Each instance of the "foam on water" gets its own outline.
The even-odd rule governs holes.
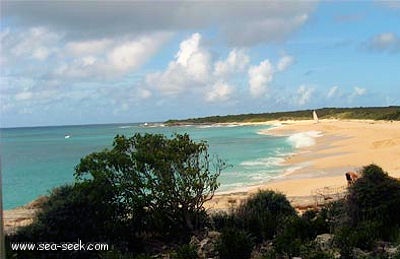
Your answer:
[[[284,162],[284,158],[280,157],[267,157],[265,158],[260,158],[255,160],[245,161],[240,163],[241,166],[250,167],[255,167],[253,166],[262,167],[267,167],[283,165],[281,164]]]
[[[288,142],[294,146],[296,148],[300,148],[309,147],[315,145],[316,141],[315,139],[321,136],[323,136],[322,135],[320,131],[306,131],[308,132],[303,132],[294,134],[288,137]]]
[[[8,129],[1,129],[1,149],[3,172],[3,190],[4,208],[8,209],[25,204],[40,195],[47,194],[49,190],[62,184],[73,182],[73,176],[74,168],[85,155],[111,147],[114,136],[120,134],[131,136],[135,133],[149,133],[164,134],[169,137],[175,133],[188,133],[194,141],[205,140],[209,145],[209,151],[210,155],[216,154],[232,166],[223,170],[218,180],[221,184],[219,191],[230,191],[249,186],[264,183],[284,172],[285,168],[282,164],[285,157],[292,153],[294,148],[288,141],[286,137],[279,137],[266,134],[259,134],[259,132],[267,130],[270,126],[260,125],[242,125],[236,124],[214,125],[203,127],[188,125],[169,127],[159,123],[135,124],[75,126]],[[67,142],[64,137],[67,132],[72,136]]]

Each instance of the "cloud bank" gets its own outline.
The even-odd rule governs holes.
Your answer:
[[[315,8],[316,2],[283,2],[279,1],[257,2],[195,2],[181,1],[177,2],[143,1],[62,1],[44,1],[40,4],[27,1],[4,1],[3,8],[8,19],[21,26],[43,26],[66,32],[68,37],[79,38],[94,38],[115,37],[116,35],[139,34],[158,31],[198,30],[213,25],[217,25],[226,41],[235,46],[246,46],[260,43],[281,41],[288,37],[291,33],[303,25]]]

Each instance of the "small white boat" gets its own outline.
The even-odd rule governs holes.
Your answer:
[[[70,135],[65,135],[64,137],[65,139],[69,139],[70,137]]]
[[[315,123],[319,123],[319,121],[318,116],[315,110],[313,112],[313,118]]]

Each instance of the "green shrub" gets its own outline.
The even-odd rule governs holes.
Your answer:
[[[221,172],[226,166],[222,160],[215,156],[210,156],[208,152],[208,145],[202,141],[197,143],[191,139],[188,134],[176,134],[172,139],[160,134],[137,134],[129,138],[117,135],[114,140],[113,148],[90,154],[82,159],[76,169],[75,177],[78,182],[91,182],[104,185],[111,189],[114,195],[113,199],[121,209],[120,213],[121,217],[135,214],[137,209],[145,207],[151,217],[147,219],[144,231],[164,237],[170,240],[184,236],[189,237],[191,232],[196,231],[204,227],[206,217],[204,203],[212,198],[219,185],[217,179]]]
[[[79,242],[80,239],[82,243],[93,242],[103,242],[109,245],[120,245],[119,238],[124,228],[122,224],[115,215],[117,208],[107,202],[107,191],[88,184],[85,189],[78,186],[65,185],[61,187],[54,189],[50,195],[48,201],[43,204],[42,210],[37,216],[32,224],[19,230],[16,234],[9,237],[9,242],[52,242],[56,243],[69,242]],[[76,256],[91,257],[98,253],[81,251],[77,252],[69,251],[59,251],[55,252],[43,251],[30,251],[28,252],[20,251],[15,254],[23,257],[27,256],[30,257],[35,256],[47,258],[72,255]],[[139,248],[140,243],[135,239],[128,243],[134,247]],[[126,242],[130,239],[126,237]]]
[[[296,212],[284,195],[273,191],[268,190],[266,191],[260,191],[248,199],[247,201],[240,205],[236,212],[236,216],[241,220],[243,229],[249,232],[255,237],[257,242],[264,240],[272,239],[277,232],[279,226],[284,222],[285,218],[296,215]]]
[[[310,224],[311,236],[315,237],[317,235],[330,232],[329,220],[328,215],[328,207],[324,207],[320,209],[322,210],[308,210],[300,217],[304,220]]]
[[[286,219],[282,226],[282,230],[278,232],[277,236],[274,241],[275,246],[277,251],[284,254],[291,256],[291,257],[300,255],[300,250],[302,245],[315,237],[315,231],[312,227],[311,222],[305,218],[296,216],[292,216]]]
[[[221,259],[230,259],[234,258],[237,259],[246,259],[250,257],[254,243],[252,237],[245,231],[234,228],[227,228],[223,230],[223,231],[220,237],[219,241],[217,245],[217,250]]]
[[[353,256],[352,252],[355,247],[365,250],[374,250],[377,240],[394,241],[398,239],[400,235],[400,195],[400,182],[396,179],[392,178],[377,165],[372,164],[363,168],[361,172],[362,176],[349,189],[349,193],[342,206],[337,207],[331,211],[333,222],[335,236],[334,240],[336,245],[340,250],[342,255],[349,257]]]
[[[353,248],[359,248],[365,250],[370,250],[374,248],[377,237],[376,229],[378,222],[373,222],[365,221],[355,227],[344,225],[337,230],[335,234],[334,241],[336,245],[340,250],[342,255],[343,254],[348,256],[352,255]]]
[[[196,143],[186,134],[182,135],[178,134],[171,138],[158,134],[136,134],[132,137],[116,136],[112,148],[90,154],[83,158],[76,167],[75,184],[54,190],[33,224],[20,230],[17,234],[9,237],[8,241],[41,242],[75,242],[79,239],[83,242],[104,242],[110,245],[115,251],[134,256],[139,254],[155,244],[177,244],[185,242],[193,232],[201,231],[206,225],[208,218],[203,204],[212,198],[219,185],[217,178],[226,165],[220,158],[208,154],[208,145],[203,141]],[[44,256],[56,257],[72,255],[67,253],[48,253]],[[85,257],[93,257],[93,254],[81,253]],[[29,254],[28,257],[38,256]]]
[[[391,177],[377,165],[372,164],[363,168],[362,173],[362,177],[358,180],[350,187],[348,197],[346,203],[351,226],[357,228],[364,229],[367,224],[367,230],[375,233],[377,238],[389,241],[394,240],[398,237],[400,222],[400,181]]]
[[[172,259],[197,259],[198,257],[197,250],[195,246],[189,244],[185,244],[176,249],[174,254],[171,255]]]
[[[210,215],[211,227],[217,231],[221,231],[226,228],[242,228],[242,222],[240,218],[233,212],[229,213],[225,212],[220,212]]]
[[[327,251],[323,251],[319,246],[319,245],[312,241],[313,242],[308,242],[303,244],[300,248],[300,256],[301,258],[314,259],[331,259],[335,258],[333,254],[331,252]]]

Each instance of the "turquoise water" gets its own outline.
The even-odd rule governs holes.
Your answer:
[[[194,126],[166,127],[160,124],[145,125],[141,124],[132,124],[120,125],[112,124],[110,125],[71,126],[1,129],[1,138],[0,147],[2,164],[3,184],[3,203],[4,209],[9,209],[26,204],[40,195],[46,194],[54,187],[67,183],[73,182],[74,167],[79,163],[80,158],[92,152],[99,151],[112,145],[113,137],[117,134],[122,134],[130,136],[137,132],[144,133],[160,133],[169,136],[175,133],[188,133],[194,140],[206,140],[210,147],[209,151],[223,159],[232,166],[223,171],[219,179],[221,186],[218,191],[225,191],[237,189],[241,187],[265,182],[281,174],[286,169],[280,164],[285,156],[293,151],[293,146],[287,138],[268,135],[261,133],[270,127],[264,125],[250,126],[229,125],[225,126]],[[69,134],[69,138],[64,137]]]

